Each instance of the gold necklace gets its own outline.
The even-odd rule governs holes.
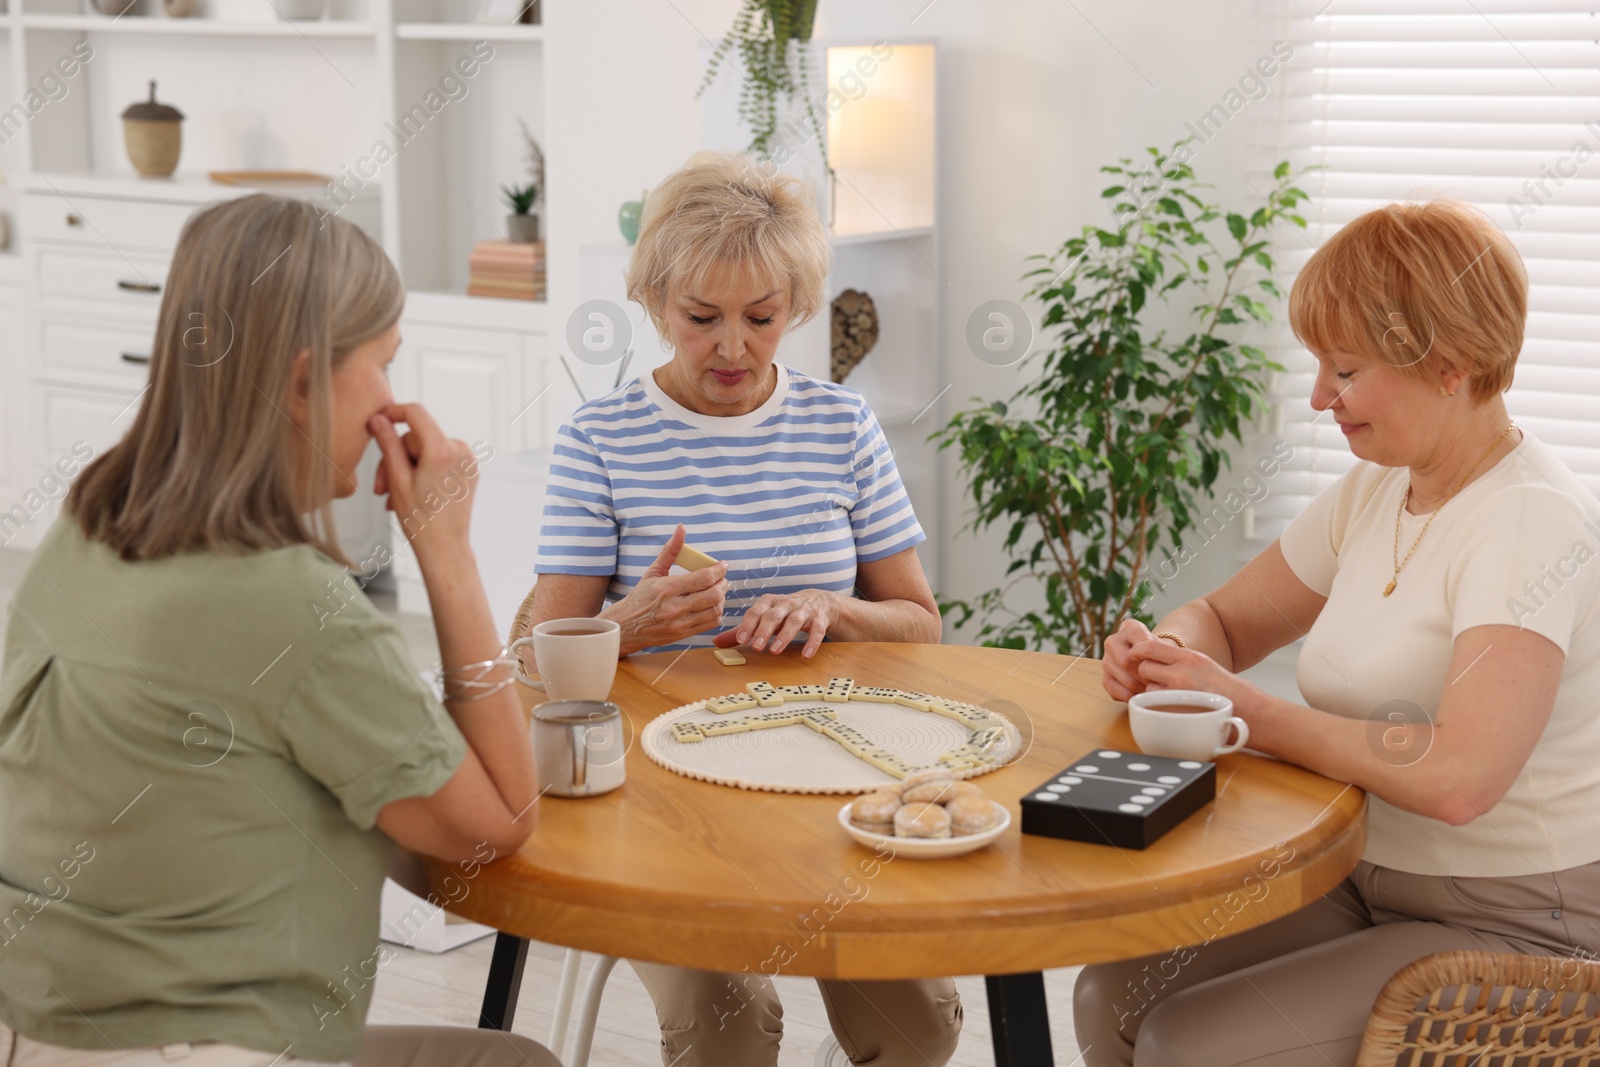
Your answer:
[[[1401,519],[1411,495],[1411,486],[1409,482],[1397,512],[1393,552],[1394,574],[1383,590],[1383,597],[1389,597],[1396,588],[1398,575],[1413,555],[1439,510],[1452,499],[1481,464],[1515,427],[1514,421],[1491,443],[1489,447],[1455,485],[1428,518],[1404,559],[1399,559],[1398,550],[1401,527]]]

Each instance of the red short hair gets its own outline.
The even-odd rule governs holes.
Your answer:
[[[1342,352],[1387,364],[1423,380],[1434,380],[1443,365],[1467,376],[1469,395],[1477,402],[1509,389],[1523,340],[1527,313],[1527,276],[1521,258],[1505,234],[1483,213],[1461,201],[1440,199],[1426,202],[1389,204],[1357,217],[1328,239],[1301,269],[1289,297],[1291,327],[1304,345],[1318,353]]]

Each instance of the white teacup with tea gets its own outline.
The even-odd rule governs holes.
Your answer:
[[[1233,715],[1232,701],[1220,695],[1198,690],[1151,690],[1132,696],[1128,702],[1130,725],[1136,744],[1146,754],[1171,758],[1204,761],[1241,750],[1249,739],[1248,723]],[[1229,744],[1228,735],[1236,729],[1238,737]]]
[[[531,634],[512,643],[511,650],[519,665],[515,675],[521,683],[546,693],[550,700],[580,700],[605,701],[609,696],[616,672],[620,647],[620,626],[614,621],[590,617],[550,619],[533,627]],[[518,656],[518,650],[531,644],[538,666],[538,677],[529,677],[521,668],[526,665]]]

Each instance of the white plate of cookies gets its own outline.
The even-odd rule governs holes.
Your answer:
[[[856,798],[841,808],[837,819],[850,837],[869,848],[888,844],[898,856],[933,859],[961,855],[982,848],[1000,837],[1012,823],[1008,809],[984,795],[979,787],[968,781],[957,781],[942,769],[928,769]]]

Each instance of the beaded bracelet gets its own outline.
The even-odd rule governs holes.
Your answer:
[[[1154,633],[1152,636],[1158,639],[1164,639],[1169,640],[1175,644],[1180,648],[1187,649],[1187,647],[1183,640],[1174,633],[1164,631]]]

